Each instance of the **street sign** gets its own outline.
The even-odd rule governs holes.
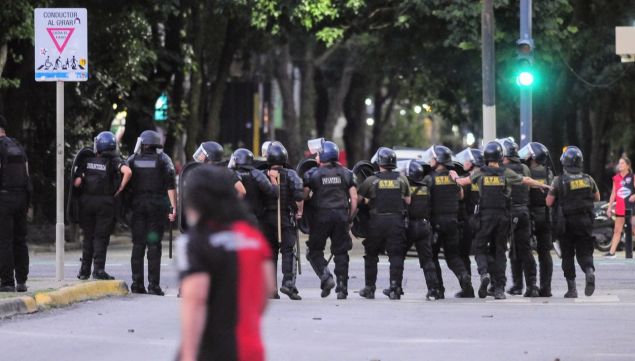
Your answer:
[[[87,10],[82,8],[38,8],[34,10],[35,40],[35,60],[34,65],[36,81],[86,81],[88,77],[87,36]]]

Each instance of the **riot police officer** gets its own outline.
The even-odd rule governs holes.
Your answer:
[[[295,284],[294,260],[295,256],[293,250],[298,236],[294,226],[295,219],[302,218],[304,194],[302,181],[295,171],[286,167],[288,160],[288,152],[280,142],[271,142],[267,150],[267,162],[269,169],[264,171],[271,183],[279,189],[279,197],[271,196],[265,199],[265,211],[260,222],[263,231],[271,247],[274,264],[277,268],[278,252],[282,254],[282,267],[283,278],[280,291],[293,300],[300,300],[301,298]],[[272,298],[279,298],[277,291]]]
[[[547,193],[540,189],[535,188],[531,188],[529,193],[530,205],[530,209],[533,225],[533,233],[537,243],[537,250],[539,262],[539,271],[540,289],[539,293],[541,297],[551,297],[551,284],[553,269],[553,261],[551,255],[551,250],[553,246],[551,235],[551,219],[549,210],[546,205],[546,199]],[[548,166],[550,157],[548,149],[542,143],[532,142],[519,151],[520,158],[529,162],[529,168],[531,173],[531,177],[542,183],[551,184],[553,177],[552,171]]]
[[[327,238],[331,238],[331,253],[334,259],[335,267],[334,272],[337,279],[337,286],[336,291],[338,299],[346,299],[348,294],[348,281],[349,259],[348,251],[352,250],[352,242],[349,232],[349,225],[357,208],[357,193],[353,173],[339,164],[339,149],[336,144],[330,141],[324,141],[319,150],[316,159],[320,165],[306,172],[304,176],[305,196],[312,194],[311,198],[315,206],[315,213],[312,219],[311,230],[307,244],[307,258],[315,272],[321,281],[322,297],[327,296],[333,287],[333,278],[328,268],[324,253]]]
[[[224,152],[224,148],[218,143],[214,141],[208,141],[200,144],[193,156],[194,162],[209,164],[216,166],[222,166]],[[234,180],[234,187],[240,198],[244,198],[246,194],[246,190],[244,185],[242,182],[238,173],[234,172],[233,182]]]
[[[549,189],[549,186],[536,181],[528,177],[524,177],[513,171],[500,165],[503,160],[503,147],[497,142],[493,141],[487,144],[483,150],[484,166],[472,173],[469,177],[461,178],[453,171],[449,174],[459,185],[463,186],[475,183],[479,186],[480,198],[478,209],[475,214],[476,235],[474,239],[475,245],[475,256],[481,281],[478,293],[480,298],[486,298],[491,281],[494,285],[494,299],[505,299],[506,270],[507,256],[506,258],[507,242],[510,231],[511,220],[510,216],[511,196],[511,186],[521,184]],[[490,265],[490,255],[493,251],[494,258]]]
[[[29,256],[26,242],[27,226],[27,212],[31,187],[29,177],[27,156],[22,146],[15,139],[7,137],[6,130],[8,125],[6,119],[0,115],[0,255],[0,292],[27,292],[26,282],[29,271]]]
[[[131,293],[146,293],[144,285],[144,257],[147,247],[148,269],[148,284],[147,293],[155,295],[165,295],[160,286],[161,242],[166,225],[167,217],[171,223],[176,220],[176,192],[175,171],[172,161],[162,150],[161,136],[156,131],[146,130],[140,134],[134,154],[128,159],[128,163],[133,172],[131,180],[132,194],[132,230],[133,246],[131,260],[132,278]]]
[[[444,286],[438,257],[441,247],[443,247],[446,263],[456,276],[462,289],[455,296],[461,298],[474,298],[474,292],[469,274],[459,255],[458,222],[459,201],[463,196],[463,189],[456,184],[449,174],[450,169],[453,165],[451,149],[441,145],[434,145],[427,152],[432,171],[424,180],[425,184],[429,187],[431,199],[431,224],[436,240],[433,246],[433,260],[436,266],[439,283],[439,297],[444,298]]]
[[[511,200],[512,234],[512,240],[509,255],[511,265],[513,285],[507,292],[512,295],[522,295],[523,281],[522,276],[524,271],[527,287],[524,297],[539,297],[539,290],[537,286],[537,269],[531,246],[531,221],[529,211],[529,187],[523,184],[512,185]],[[521,176],[526,177],[530,177],[531,173],[529,169],[525,164],[521,163],[518,153],[518,146],[511,137],[500,141],[502,144],[504,152],[504,157],[503,164]]]
[[[478,205],[480,196],[479,189],[477,184],[473,183],[463,187],[464,196],[463,203],[465,207],[465,217],[462,228],[462,233],[459,239],[459,253],[467,271],[471,276],[471,262],[470,257],[475,231],[472,226],[474,219],[474,214]],[[479,149],[467,148],[456,155],[456,159],[463,165],[463,170],[468,173],[473,173],[483,166],[483,152]]]
[[[562,266],[567,283],[568,290],[564,296],[566,298],[577,298],[576,277],[574,258],[576,258],[579,265],[585,274],[586,281],[585,296],[591,296],[595,290],[595,279],[593,259],[593,238],[592,234],[593,220],[593,202],[601,200],[597,185],[592,177],[582,172],[583,166],[583,155],[580,149],[574,146],[566,148],[560,159],[565,174],[554,178],[552,185],[552,189],[546,199],[547,206],[557,208],[556,213],[555,229],[560,241],[562,256]]]
[[[105,270],[106,255],[110,237],[115,221],[115,198],[124,190],[132,175],[131,170],[118,155],[115,135],[107,130],[98,134],[94,141],[92,156],[81,160],[77,166],[76,174],[73,175],[75,188],[81,188],[79,222],[84,238],[82,245],[82,256],[80,269],[77,277],[81,280],[87,280],[91,274],[91,267],[94,261],[93,278],[104,280],[114,279]]]
[[[254,154],[246,148],[238,148],[232,155],[228,167],[234,169],[246,191],[245,199],[253,216],[252,220],[257,222],[258,219],[262,217],[264,210],[264,200],[267,198],[277,198],[277,187],[271,184],[267,176],[253,167]]]
[[[396,153],[389,148],[380,147],[376,155],[377,161],[380,171],[369,177],[359,187],[360,202],[369,203],[371,218],[369,224],[368,237],[364,241],[365,287],[358,293],[364,298],[373,299],[376,287],[378,255],[385,249],[388,255],[390,266],[390,287],[387,291],[388,297],[393,300],[399,300],[403,294],[402,285],[405,247],[406,243],[405,216],[406,207],[411,201],[409,184],[405,177],[394,171],[397,165]]]
[[[433,261],[432,250],[432,233],[430,223],[430,193],[428,187],[423,181],[425,176],[423,166],[418,162],[414,160],[410,160],[404,168],[405,174],[409,182],[411,197],[411,202],[408,209],[407,243],[405,249],[406,253],[414,243],[417,253],[420,267],[423,271],[428,291],[426,297],[428,299],[439,299],[438,278],[436,267]]]

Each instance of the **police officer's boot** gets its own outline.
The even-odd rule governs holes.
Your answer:
[[[164,291],[163,291],[159,285],[160,284],[150,283],[148,286],[147,293],[152,295],[163,296],[165,295]]]
[[[456,298],[474,298],[475,296],[474,290],[471,282],[471,278],[467,272],[464,272],[466,273],[462,273],[459,277],[459,280],[461,288],[461,291],[456,294],[455,295]]]
[[[80,259],[81,264],[79,272],[77,276],[78,279],[83,280],[87,280],[90,278],[91,272],[91,263],[85,262],[83,258]]]
[[[505,292],[504,288],[500,287],[496,287],[494,291],[494,298],[497,300],[502,300],[506,299]]]
[[[328,297],[330,295],[331,291],[336,285],[334,280],[333,277],[330,272],[327,267],[327,269],[325,269],[323,275],[320,277],[321,281],[321,287],[322,291],[321,293],[321,297],[324,298]]]
[[[508,294],[513,295],[523,295],[523,274],[522,263],[518,260],[511,261],[512,280],[513,284],[507,291]]]
[[[525,294],[524,292],[524,297],[534,298],[540,296],[539,289],[537,286],[537,281],[535,277],[530,277],[527,281],[527,288]]]
[[[400,300],[401,296],[402,294],[403,296],[403,290],[400,283],[397,281],[391,281],[390,284],[390,288],[386,290],[388,291],[387,295],[385,291],[383,292],[388,296],[390,300]]]
[[[521,278],[514,280],[513,279],[513,284],[507,291],[508,294],[513,295],[522,295],[523,291],[523,285],[522,276]]]
[[[348,294],[347,287],[348,279],[343,277],[337,277],[337,288],[336,286],[337,299],[338,299],[342,300],[347,298]]]
[[[133,247],[131,261],[132,283],[129,290],[133,293],[142,294],[146,294],[147,292],[144,285],[144,258],[145,249],[143,245],[133,244]]]
[[[114,277],[113,277],[106,272],[105,270],[101,269],[97,270],[95,270],[92,275],[93,279],[100,280],[114,280]]]
[[[286,295],[292,300],[300,300],[303,298],[301,298],[297,289],[295,285],[295,282],[292,276],[288,277],[286,275],[283,279],[283,280],[282,284],[280,288],[280,292]]]
[[[376,288],[375,286],[368,286],[368,285],[359,291],[359,295],[367,299],[373,299],[375,298],[375,294]]]
[[[588,268],[585,272],[586,277],[585,294],[588,298],[588,296],[592,296],[595,290],[595,278],[594,269],[592,268]]]
[[[578,296],[575,279],[567,279],[567,281],[568,291],[565,293],[564,298],[577,298]]]
[[[478,297],[482,299],[487,297],[488,293],[488,286],[489,286],[491,282],[491,278],[489,274],[485,273],[486,274],[481,275],[481,281],[480,286],[478,292]]]
[[[443,285],[442,285],[437,289],[438,296],[437,300],[441,300],[445,299],[445,289]]]
[[[435,288],[430,288],[427,293],[426,296],[426,300],[432,300],[430,299],[438,300],[440,299],[439,295],[439,291]]]

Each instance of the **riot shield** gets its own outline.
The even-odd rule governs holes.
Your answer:
[[[203,163],[189,162],[183,169],[179,177],[178,188],[178,199],[177,220],[180,231],[183,233],[187,231],[188,227],[187,221],[184,212],[185,205],[184,202],[184,190],[187,184],[187,176],[191,171],[199,166],[203,165]]]
[[[353,224],[351,231],[354,236],[358,238],[367,238],[370,219],[370,209],[367,204],[360,204],[356,215],[353,220]],[[366,179],[377,171],[374,165],[368,161],[361,161],[356,163],[352,170],[355,175],[358,189]]]
[[[310,231],[311,220],[315,214],[315,208],[313,200],[310,199],[304,202],[304,208],[303,215],[302,219],[297,223],[298,227],[301,232],[308,235]],[[318,164],[316,160],[312,158],[306,158],[299,162],[296,168],[296,171],[301,178],[303,178],[305,173],[311,169],[318,167]]]
[[[70,223],[79,224],[79,219],[80,209],[79,209],[81,193],[81,187],[78,188],[74,187],[74,176],[80,164],[87,159],[95,156],[93,149],[88,147],[85,147],[78,152],[73,161],[70,174],[70,179],[68,187],[69,191],[66,210],[66,218]]]

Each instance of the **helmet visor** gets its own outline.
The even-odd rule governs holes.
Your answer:
[[[453,160],[461,164],[463,168],[467,162],[474,163],[475,161],[471,148],[467,148],[462,151],[456,154],[453,158]]]
[[[420,160],[427,164],[430,164],[433,159],[436,159],[436,154],[434,150],[434,146],[432,146],[429,148],[421,154]]]
[[[410,162],[411,164],[412,160],[398,160],[397,162],[397,166],[396,170],[402,175],[407,176],[405,177],[409,176],[409,172]]]
[[[312,153],[313,155],[318,153],[322,150],[322,146],[326,139],[322,138],[315,138],[317,139],[312,139],[307,142],[308,149],[311,155]]]
[[[267,157],[267,153],[269,148],[272,143],[271,141],[266,141],[262,144],[261,149],[261,156],[266,158]]]
[[[531,144],[532,143],[529,143],[519,150],[519,158],[522,160],[526,161],[535,156],[535,153]]]
[[[235,169],[236,167],[236,158],[233,154],[230,158],[230,159],[227,166],[230,169]]]
[[[142,143],[142,139],[140,137],[136,139],[138,140],[137,141],[134,150],[134,154],[139,154],[141,153]]]
[[[208,153],[205,150],[202,145],[200,145],[193,155],[193,160],[198,163],[204,163],[209,157]]]

